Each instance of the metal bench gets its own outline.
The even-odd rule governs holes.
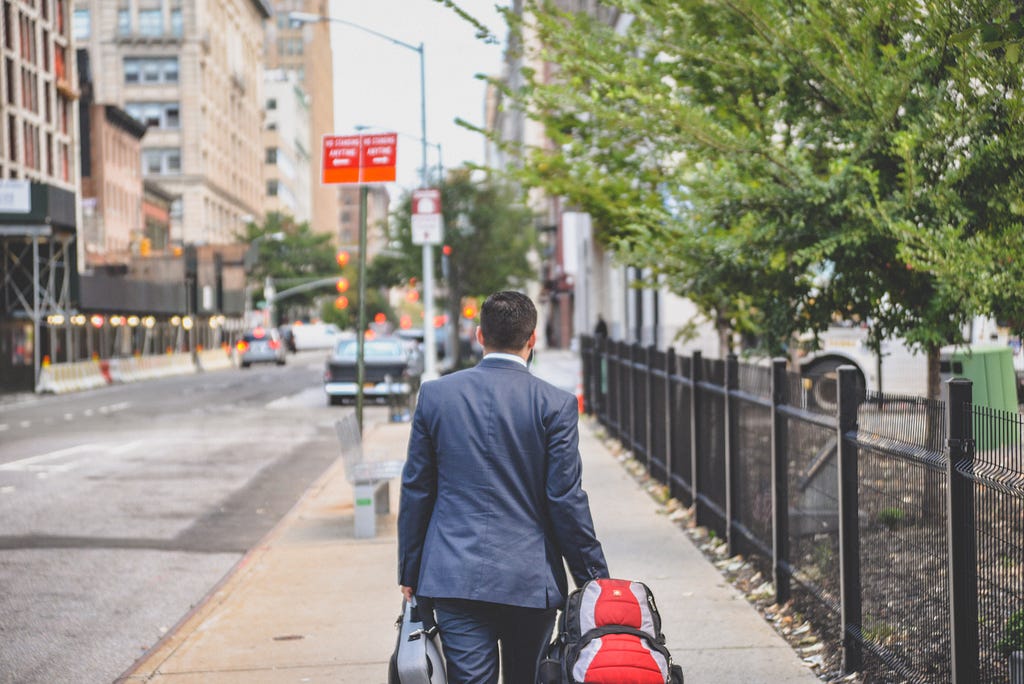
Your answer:
[[[372,538],[376,536],[376,515],[390,513],[389,480],[400,476],[405,461],[389,460],[366,460],[359,427],[354,411],[334,423],[340,443],[346,471],[346,478],[353,487],[354,499],[355,538]]]

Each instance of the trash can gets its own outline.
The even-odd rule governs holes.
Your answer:
[[[952,349],[942,354],[941,367],[943,379],[958,377],[970,380],[973,384],[972,401],[975,406],[996,409],[1017,415],[1018,411],[1015,370],[1013,364],[1013,350],[1008,346],[989,345]],[[1020,436],[1016,420],[1007,420],[1005,428],[981,431],[975,429],[976,449],[994,448],[1008,444],[1019,444]]]

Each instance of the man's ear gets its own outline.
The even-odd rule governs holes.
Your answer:
[[[527,343],[528,348],[532,350],[535,346],[537,341],[537,333],[535,329],[529,339]]]
[[[477,341],[482,347],[486,347],[486,345],[483,336],[481,327],[477,325],[476,330],[476,337]]]

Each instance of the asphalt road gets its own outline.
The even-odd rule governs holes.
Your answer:
[[[168,378],[61,396],[34,397],[0,403],[0,684],[112,682],[179,620],[274,526],[340,454],[332,423],[348,408],[328,408],[321,387],[323,353],[291,354],[285,367],[264,366]]]

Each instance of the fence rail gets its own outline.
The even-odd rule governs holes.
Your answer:
[[[1020,415],[973,405],[969,380],[949,380],[947,402],[863,392],[851,370],[840,369],[829,391],[788,370],[783,359],[760,365],[705,358],[585,336],[581,341],[585,408],[685,505],[693,507],[697,522],[726,540],[730,552],[757,558],[772,574],[778,602],[793,601],[843,653],[844,670],[864,672],[872,682],[1010,682],[1011,651],[1024,649],[1024,423]]]

